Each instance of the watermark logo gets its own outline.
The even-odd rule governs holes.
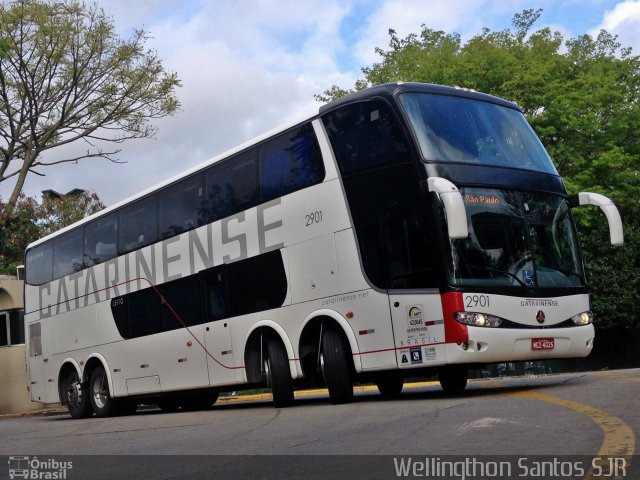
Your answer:
[[[468,457],[458,456],[413,458],[415,457],[393,457],[396,477],[444,479],[451,480],[485,480],[494,478],[502,480],[515,479],[577,479],[589,478],[595,480],[632,478],[628,476],[629,459],[623,457],[552,456],[517,457],[511,456],[503,456],[494,458],[484,457]]]
[[[37,457],[21,456],[10,456],[8,461],[9,469],[9,477],[11,480],[16,479],[49,480],[63,480],[67,479],[67,472],[73,468],[73,462],[69,461],[60,461],[51,458],[41,459]]]

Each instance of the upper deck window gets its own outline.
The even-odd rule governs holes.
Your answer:
[[[311,124],[306,124],[301,127],[279,136],[261,146],[261,201],[264,202],[321,182],[325,174],[322,158],[316,137]]]
[[[79,271],[83,269],[83,229],[76,229],[57,237],[54,241],[54,253],[53,274],[54,278],[59,278]]]
[[[50,282],[53,278],[53,242],[46,242],[35,247],[29,250],[26,255],[26,283],[30,285],[41,285]]]
[[[518,110],[495,104],[467,98],[443,95],[420,93],[406,93],[399,96],[400,103],[404,108],[415,133],[424,162],[443,162],[500,166],[532,170],[558,175],[549,156],[522,114]]]

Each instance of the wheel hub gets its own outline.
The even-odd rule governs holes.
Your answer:
[[[103,408],[106,404],[107,393],[104,387],[104,377],[98,377],[94,382],[92,386],[92,390],[93,396],[95,403],[99,408]]]
[[[74,406],[78,406],[81,402],[82,397],[82,393],[81,386],[79,382],[73,382],[68,386],[66,394],[68,404]]]

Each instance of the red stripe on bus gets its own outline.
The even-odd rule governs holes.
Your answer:
[[[462,293],[458,292],[448,292],[441,295],[443,314],[444,318],[445,340],[446,343],[463,343],[469,340],[467,326],[456,321],[454,317],[455,312],[461,312],[465,311]]]
[[[438,343],[424,344],[416,345],[412,345],[397,347],[393,347],[382,349],[360,352],[353,353],[354,356],[359,355],[363,355],[391,351],[404,350],[412,348],[439,345],[445,344],[450,342],[436,342]]]

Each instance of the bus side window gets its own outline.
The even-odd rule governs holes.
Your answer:
[[[225,318],[254,313],[282,306],[286,298],[287,290],[287,282],[282,255],[278,249],[258,256],[209,269],[201,273],[201,277],[204,288],[207,311],[208,321],[213,321]]]
[[[207,313],[208,318],[207,321],[212,321],[222,319],[228,317],[228,302],[226,289],[225,272],[225,264],[209,270],[203,274],[203,283],[205,291],[205,296],[208,308]]]
[[[206,196],[204,213],[205,223],[213,222],[257,205],[257,180],[255,156],[255,150],[250,150],[213,166],[208,169],[205,176]]]
[[[201,304],[200,293],[198,287],[198,279],[194,276],[190,276],[163,284],[157,287],[164,298],[161,309],[162,323],[159,327],[162,331],[168,331],[194,325],[201,324],[203,320],[201,313]]]
[[[195,175],[195,176],[185,179],[176,184],[171,186],[162,192],[159,198],[159,222],[160,238],[163,239],[174,236],[202,225],[204,220],[202,218],[204,211],[203,175]]]
[[[387,288],[421,288],[438,286],[438,278],[436,274],[434,242],[431,241],[425,216],[421,210],[422,205],[418,195],[413,195],[404,200],[392,205],[386,210],[381,220],[382,234],[382,242],[386,250],[385,260],[386,264],[385,273],[386,277],[385,281]]]
[[[121,336],[125,339],[131,338],[131,331],[129,323],[128,310],[128,296],[121,296],[112,299],[110,303],[111,311],[117,328]]]
[[[287,132],[261,146],[261,201],[264,202],[321,182],[324,177],[324,166],[315,134],[310,124],[306,124],[292,131]]]
[[[131,338],[134,338],[161,332],[162,331],[161,316],[161,299],[153,289],[148,288],[131,294],[127,300],[128,306],[128,318]]]
[[[90,267],[106,261],[117,256],[117,214],[113,213],[89,223],[85,227],[85,237],[84,260],[85,267]]]
[[[26,254],[26,266],[25,270],[26,278],[27,285],[41,285],[51,281],[53,273],[53,241],[48,241],[29,250]]]
[[[281,252],[277,249],[267,253],[236,262],[227,265],[226,272],[227,276],[229,308],[231,316],[241,315],[281,307],[285,301],[287,290],[287,281]]]
[[[83,263],[82,256],[84,240],[84,228],[78,228],[58,237],[54,241],[54,263],[53,274],[54,278],[60,278],[83,269]]]
[[[324,115],[322,119],[327,132],[342,176],[350,211],[353,219],[364,269],[370,281],[379,288],[388,288],[389,278],[385,274],[389,274],[390,265],[384,257],[391,252],[384,245],[385,240],[380,234],[381,214],[405,196],[419,194],[417,178],[421,175],[416,164],[412,160],[400,126],[390,106],[380,98],[369,101],[348,105]],[[402,250],[395,255],[409,255],[406,245],[398,245]]]
[[[156,196],[151,196],[138,201],[120,210],[119,227],[118,253],[123,254],[143,247],[157,241],[157,200]]]
[[[366,168],[369,155],[369,122],[367,118],[369,113],[369,102],[363,102],[346,106],[323,117],[324,126],[328,133],[341,171],[345,175]]]

